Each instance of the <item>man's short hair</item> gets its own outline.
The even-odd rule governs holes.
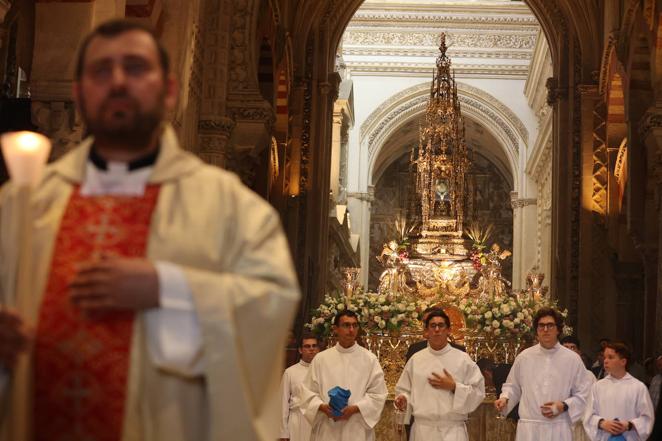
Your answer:
[[[605,345],[604,349],[608,348],[613,350],[621,358],[627,360],[626,365],[626,369],[630,363],[632,355],[630,348],[625,343],[621,342],[610,342]]]
[[[537,329],[539,320],[544,317],[551,317],[554,319],[559,335],[563,330],[564,320],[562,315],[555,309],[550,307],[543,307],[538,310],[535,314],[533,320],[533,327],[534,333]]]
[[[448,316],[443,310],[439,308],[435,308],[429,313],[425,320],[425,326],[427,329],[432,318],[437,317],[441,317],[444,321],[446,325],[446,327],[450,329],[451,325],[450,320]]]
[[[348,317],[352,317],[356,318],[357,322],[360,320],[358,320],[358,316],[354,311],[347,309],[345,309],[339,312],[338,312],[334,318],[333,325],[338,326],[340,322],[341,317],[345,316]]]
[[[138,30],[146,33],[150,35],[154,41],[157,48],[160,64],[163,71],[164,77],[168,75],[170,63],[167,52],[160,42],[154,30],[149,27],[138,22],[125,19],[114,19],[101,24],[85,37],[80,47],[78,54],[75,73],[75,78],[78,82],[82,76],[85,62],[86,51],[91,41],[96,37],[111,38],[118,36],[126,32]]]
[[[577,337],[573,335],[568,335],[561,338],[560,342],[563,346],[563,344],[569,344],[567,343],[574,344],[579,350],[580,346],[580,343]]]
[[[302,348],[304,340],[311,339],[315,339],[319,346],[319,339],[316,335],[311,332],[305,331],[301,336],[298,343],[298,348]]]

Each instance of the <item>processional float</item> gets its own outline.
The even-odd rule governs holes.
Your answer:
[[[365,334],[362,338],[364,346],[376,354],[383,368],[391,397],[404,364],[405,353],[410,344],[421,339],[423,311],[431,306],[438,306],[444,309],[451,320],[451,339],[463,346],[475,361],[483,360],[489,364],[512,363],[517,353],[532,342],[532,321],[536,310],[543,306],[557,306],[542,283],[544,275],[534,270],[527,278],[527,288],[516,293],[502,274],[502,262],[512,254],[495,243],[488,245],[494,226],[475,224],[465,226],[466,192],[465,178],[471,166],[471,153],[466,143],[464,124],[454,76],[448,56],[445,35],[441,34],[439,52],[429,94],[429,99],[419,134],[419,144],[410,151],[410,171],[411,189],[406,218],[400,217],[395,221],[396,238],[385,244],[377,259],[384,267],[376,293],[365,291],[358,283],[358,268],[345,268],[344,292],[326,295],[321,305],[313,311],[308,327],[322,337],[330,337],[333,318],[337,312],[346,308],[356,312]],[[494,400],[494,385],[486,378],[488,397]]]

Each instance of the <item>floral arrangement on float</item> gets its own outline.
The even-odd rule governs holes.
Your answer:
[[[482,341],[503,340],[521,341],[530,340],[532,336],[533,317],[539,308],[546,307],[556,308],[567,319],[568,311],[558,309],[558,302],[549,296],[547,287],[541,287],[545,275],[534,270],[527,275],[527,288],[515,293],[511,288],[511,283],[501,275],[502,262],[511,256],[511,252],[500,248],[496,243],[488,247],[487,242],[493,231],[492,224],[484,228],[474,224],[464,232],[473,242],[469,257],[476,272],[472,280],[462,271],[453,274],[450,280],[435,274],[436,285],[428,290],[420,284],[413,288],[407,281],[411,275],[407,266],[407,228],[396,223],[400,239],[384,245],[384,250],[378,260],[387,268],[382,275],[378,292],[365,292],[358,282],[358,268],[344,268],[344,293],[327,294],[321,304],[311,312],[311,321],[305,326],[319,336],[326,337],[331,335],[334,316],[340,311],[348,309],[356,313],[363,330],[372,335],[383,335],[416,334],[421,332],[423,311],[432,305],[454,309],[463,320],[462,337],[470,347],[476,338]],[[566,335],[572,334],[572,328],[566,325],[562,331]],[[440,273],[447,270],[442,264],[436,268]]]
[[[360,287],[349,297],[343,294],[326,295],[322,303],[312,311],[311,321],[305,326],[320,337],[328,337],[331,333],[334,317],[338,312],[347,309],[355,312],[363,329],[369,333],[400,332],[405,329],[420,329],[421,325],[422,313],[431,305],[428,300],[412,300],[371,292],[364,292]]]

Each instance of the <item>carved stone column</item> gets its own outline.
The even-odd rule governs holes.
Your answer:
[[[511,192],[511,206],[513,210],[513,264],[512,289],[519,289],[524,287],[527,272],[532,268],[536,259],[536,249],[531,243],[531,238],[535,237],[537,226],[537,199],[533,198],[518,198],[518,192]]]
[[[342,108],[341,110],[337,104],[334,105],[333,122],[332,134],[331,157],[330,190],[334,201],[337,201],[339,194],[340,160],[342,145],[342,131],[343,121]]]
[[[229,157],[228,150],[228,142],[232,131],[235,126],[235,122],[231,118],[221,117],[214,119],[203,119],[198,122],[199,147],[197,154],[207,163],[221,167],[225,167]]]
[[[662,349],[662,280],[659,276],[662,272],[662,259],[659,253],[662,248],[662,237],[659,233],[662,229],[662,109],[653,108],[644,114],[639,127],[639,136],[646,146],[649,165],[649,169],[653,174],[657,215],[657,221],[658,241],[656,250],[649,249],[646,243],[639,244],[649,256],[644,261],[645,280],[644,295],[644,311],[646,330],[644,337],[644,354],[660,353]]]
[[[374,191],[374,187],[370,186],[367,192],[351,192],[347,194],[348,204],[351,213],[357,213],[351,219],[353,232],[359,232],[361,240],[359,245],[361,268],[361,282],[364,286],[368,286],[369,268],[370,258],[370,230],[371,208],[375,198]]]
[[[577,302],[577,329],[580,340],[588,342],[593,333],[597,332],[601,335],[607,331],[604,323],[615,320],[615,309],[616,291],[613,284],[605,281],[614,278],[605,268],[610,265],[607,258],[605,225],[607,210],[608,156],[605,133],[606,111],[596,84],[578,85],[575,93],[579,93],[581,118],[580,133],[580,178],[579,243],[575,244],[579,252],[579,294]]]

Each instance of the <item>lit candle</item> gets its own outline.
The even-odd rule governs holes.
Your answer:
[[[4,133],[0,138],[0,142],[2,146],[2,152],[9,172],[10,178],[20,186],[25,185],[33,187],[38,183],[48,158],[51,148],[50,140],[46,137],[38,133],[26,131]]]

